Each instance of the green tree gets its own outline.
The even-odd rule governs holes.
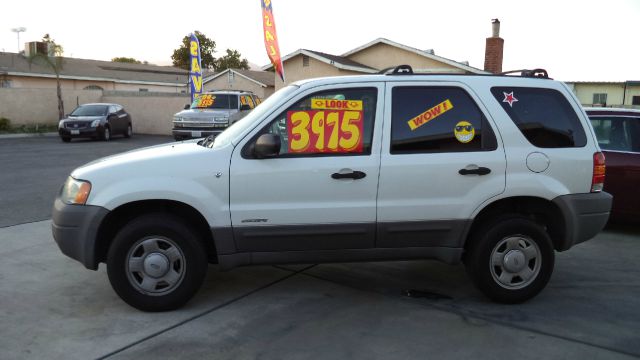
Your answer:
[[[134,58],[124,57],[115,57],[111,59],[112,62],[129,63],[138,64],[142,64],[142,62]]]
[[[198,39],[200,45],[201,59],[201,67],[204,69],[210,69],[215,68],[216,59],[212,56],[215,51],[216,42],[208,38],[202,33],[195,30],[195,34]],[[174,66],[187,70],[191,69],[190,68],[190,34],[183,38],[181,46],[177,49],[175,49],[171,57]]]
[[[56,76],[56,85],[58,105],[58,115],[59,119],[63,119],[65,115],[64,104],[62,97],[60,78],[60,72],[62,71],[64,60],[62,56],[63,54],[63,47],[55,42],[55,40],[51,38],[48,33],[43,36],[41,41],[47,44],[47,54],[37,52],[29,55],[28,60],[30,64],[37,62],[49,67],[52,69]]]
[[[249,68],[248,60],[245,58],[241,60],[241,54],[236,50],[226,49],[227,55],[217,59],[216,64],[215,71],[222,71],[229,68],[236,69],[241,69],[248,70]]]

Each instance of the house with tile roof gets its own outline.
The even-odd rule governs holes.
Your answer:
[[[227,69],[220,72],[209,72],[205,71],[203,75],[203,87],[205,91],[220,90],[234,90],[251,91],[260,98],[264,99],[273,94],[275,82],[274,73],[266,71],[245,70],[233,69]]]
[[[63,57],[60,75],[62,89],[77,90],[89,89],[100,90],[164,92],[182,93],[187,91],[188,71],[174,67],[124,63]],[[56,88],[55,72],[47,65],[37,61],[30,62],[24,54],[0,52],[0,87],[7,88]]]
[[[468,65],[466,62],[458,62],[435,54],[433,50],[422,50],[404,45],[384,38],[379,38],[340,55],[334,55],[306,49],[300,49],[283,57],[283,61],[286,83],[276,79],[276,75],[274,73],[275,86],[276,90],[298,80],[317,77],[370,74],[376,73],[384,69],[402,64],[410,64],[416,73],[454,73],[487,74],[488,72]],[[266,65],[262,70],[271,70],[273,65]]]

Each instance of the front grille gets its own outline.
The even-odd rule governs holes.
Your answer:
[[[72,130],[79,129],[84,129],[89,127],[89,123],[83,122],[66,122],[65,124],[65,128],[70,129],[74,129]]]
[[[200,122],[185,121],[181,122],[174,122],[174,127],[179,128],[219,128],[226,127],[228,123],[220,123],[204,122]]]

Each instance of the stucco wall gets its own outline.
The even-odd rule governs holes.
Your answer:
[[[255,82],[236,74],[235,74],[231,83],[230,83],[227,75],[226,74],[216,78],[208,83],[204,84],[204,91],[223,90],[235,90],[250,91],[262,99],[264,99],[273,93],[273,89],[268,89],[263,87]]]
[[[183,109],[184,105],[190,102],[188,94],[124,92],[103,92],[99,90],[63,90],[63,99],[65,106],[65,113],[69,113],[79,104],[95,102],[111,102],[121,104],[132,116],[134,133],[171,135],[171,123],[173,114]],[[28,89],[0,88],[0,116],[10,119],[12,125],[17,126],[25,124],[56,124],[58,120],[56,89]]]
[[[360,75],[363,73],[341,70],[333,66],[317,60],[313,58],[309,57],[309,66],[303,66],[303,55],[301,54],[287,60],[284,64],[285,79],[287,83],[283,83],[281,79],[274,73],[275,79],[275,91],[291,83],[299,80],[320,77],[351,75]]]
[[[10,119],[12,125],[36,124],[56,124],[58,120],[57,97],[55,88],[51,89],[24,89],[0,88],[0,117],[4,117]],[[102,95],[102,91],[96,90],[63,90],[63,98],[65,113],[69,113],[79,104],[94,102],[99,102]]]
[[[103,96],[102,101],[117,103],[123,106],[126,111],[130,113],[133,123],[133,129],[134,133],[165,135],[171,135],[172,121],[173,115],[183,109],[185,104],[190,102],[190,97],[186,94],[171,96],[148,95],[132,96],[133,95],[108,96],[110,95]]]
[[[409,51],[385,44],[380,43],[348,56],[349,59],[377,69],[382,69],[399,65],[406,64],[411,65],[414,70],[425,69],[431,69],[450,72],[448,71],[463,73],[464,71],[451,65],[447,64],[421,56]]]

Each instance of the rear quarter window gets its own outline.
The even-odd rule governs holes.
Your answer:
[[[533,145],[540,148],[555,148],[582,147],[586,145],[587,139],[582,125],[576,113],[563,94],[556,90],[539,88],[507,87],[495,87],[491,89],[492,94],[529,142]]]

